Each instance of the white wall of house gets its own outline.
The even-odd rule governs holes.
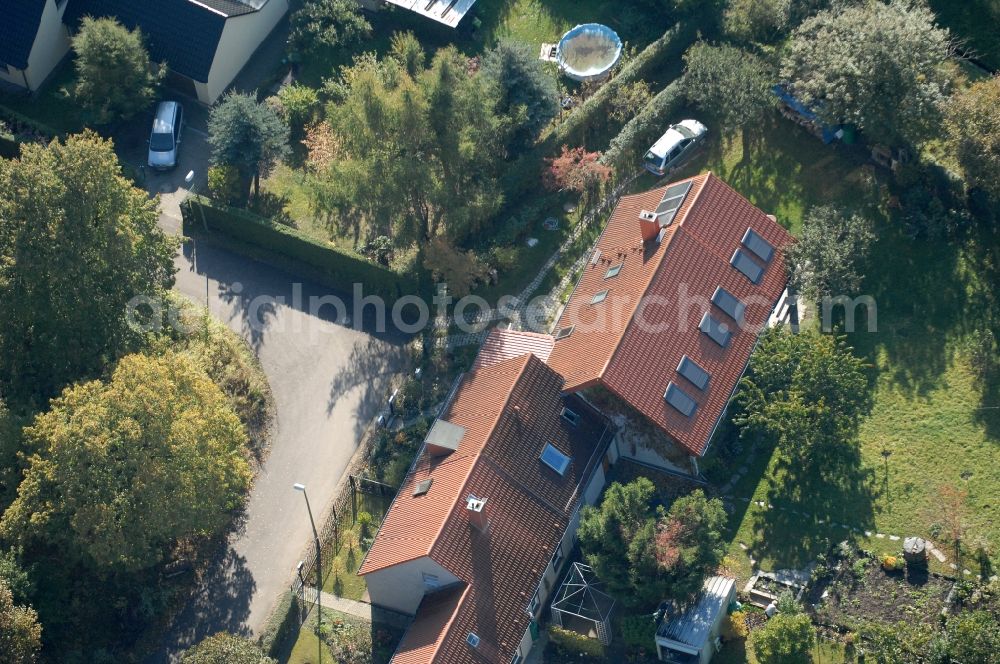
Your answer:
[[[205,103],[213,103],[229,86],[261,44],[274,29],[288,10],[288,0],[269,0],[258,12],[227,19],[215,56],[207,83],[195,82],[199,100]]]
[[[0,67],[0,78],[21,87],[25,87],[34,92],[46,81],[53,70],[68,52],[70,47],[68,31],[62,22],[62,16],[68,3],[64,1],[58,8],[55,0],[47,0],[45,5],[36,37],[28,59],[28,68],[22,71],[13,67]]]
[[[438,584],[444,586],[458,582],[459,579],[427,556],[376,571],[365,575],[365,579],[372,604],[382,606],[402,613],[414,615],[425,593],[432,589],[425,584],[425,575],[436,577]]]

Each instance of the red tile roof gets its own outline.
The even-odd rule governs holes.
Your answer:
[[[761,326],[765,324],[787,281],[782,248],[793,240],[783,228],[722,181],[708,173],[690,179],[692,186],[672,225],[667,226],[661,243],[642,241],[638,211],[655,208],[667,187],[621,199],[597,244],[601,258],[587,265],[556,328],[575,326],[571,335],[556,342],[548,363],[567,378],[567,391],[601,383],[652,421],[693,454],[703,454],[711,436],[748,361]],[[766,267],[762,280],[755,286],[728,262],[749,226],[777,249]],[[741,328],[709,300],[719,285],[746,303],[745,323]],[[706,310],[734,332],[729,344],[724,349],[699,331],[698,324]],[[687,355],[711,375],[706,391],[699,390],[676,372],[682,356]],[[671,380],[697,402],[697,410],[688,418],[664,401],[664,392]],[[618,276],[606,277],[609,266],[623,264]],[[594,295],[608,289],[605,301],[591,305]]]
[[[457,451],[435,460],[424,450],[404,482],[360,570],[362,575],[426,555],[462,580],[462,599],[437,597],[450,589],[426,597],[393,660],[396,664],[480,662],[509,662],[529,624],[525,610],[581,496],[581,486],[599,462],[606,443],[607,421],[577,396],[562,394],[563,379],[531,353],[477,369],[466,375],[441,419],[467,428]],[[470,494],[486,499],[485,513],[490,525],[484,533],[470,523],[465,502]],[[551,444],[572,459],[562,476],[539,460],[546,444]],[[428,477],[434,480],[426,496],[412,497],[412,486]],[[575,426],[561,416],[567,405],[582,417]],[[465,641],[470,631],[480,636],[479,648],[472,649]]]
[[[531,353],[543,362],[547,362],[552,350],[554,340],[552,335],[521,331],[494,328],[489,334],[480,349],[473,366],[473,370]]]

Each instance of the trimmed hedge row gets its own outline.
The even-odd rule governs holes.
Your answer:
[[[289,591],[281,596],[263,631],[258,640],[263,651],[270,657],[277,657],[284,647],[291,641],[291,637],[298,631],[306,614],[306,612],[299,599],[293,592]]]
[[[610,80],[600,88],[578,108],[571,113],[552,133],[548,138],[549,144],[562,145],[580,145],[585,142],[584,131],[596,121],[607,117],[610,103],[624,86],[649,78],[651,73],[671,59],[679,57],[697,38],[699,27],[696,21],[686,21],[677,23],[628,63]]]
[[[636,170],[640,158],[663,130],[670,118],[686,101],[682,79],[676,79],[659,92],[642,111],[625,125],[620,132],[610,143],[601,160],[605,164],[612,167],[619,174],[630,173]]]
[[[365,294],[377,295],[391,302],[402,296],[419,293],[419,279],[413,275],[402,274],[371,262],[358,255],[319,241],[294,228],[280,224],[240,209],[220,207],[201,197],[195,197],[197,204],[190,199],[181,204],[185,224],[192,229],[200,229],[204,211],[204,221],[210,231],[220,233],[235,241],[237,249],[246,245],[261,250],[264,255],[275,254],[291,262],[328,286],[350,293],[354,283],[362,283]],[[256,251],[253,257],[259,257]]]

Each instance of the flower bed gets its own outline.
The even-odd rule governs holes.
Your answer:
[[[852,550],[840,559],[827,577],[811,586],[804,600],[814,620],[818,623],[846,629],[855,629],[861,624],[872,621],[894,624],[900,621],[930,623],[936,622],[945,604],[954,581],[935,574],[905,575],[895,569],[887,571],[877,558]]]

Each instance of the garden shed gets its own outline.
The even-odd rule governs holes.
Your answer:
[[[551,618],[553,623],[599,640],[606,646],[611,643],[611,627],[610,620],[615,601],[599,589],[599,584],[591,567],[579,562],[574,562],[556,595],[551,607]]]
[[[704,583],[702,593],[686,609],[660,624],[655,635],[658,656],[661,661],[677,664],[708,664],[718,647],[720,627],[730,604],[735,599],[735,579],[721,576],[713,576]]]

